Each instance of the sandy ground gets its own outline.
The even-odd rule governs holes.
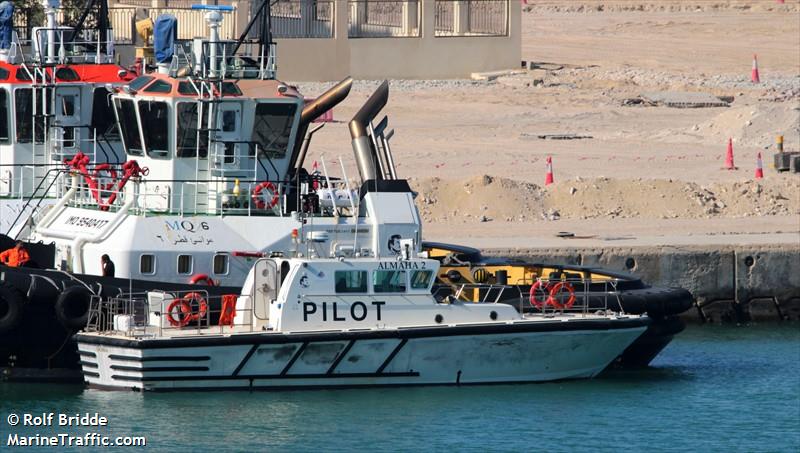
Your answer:
[[[400,176],[411,179],[425,223],[424,238],[481,246],[547,246],[553,242],[575,244],[644,244],[800,242],[800,175],[775,172],[772,166],[776,135],[784,135],[787,150],[800,150],[800,5],[792,0],[781,6],[772,1],[679,1],[651,2],[621,1],[538,2],[522,14],[522,60],[552,63],[538,69],[488,82],[460,81],[393,81],[387,113],[396,132],[392,145]],[[346,123],[378,82],[358,81],[348,100],[334,111],[335,120],[315,136],[310,160],[324,158],[331,174],[342,174],[337,162],[340,157],[350,178],[356,175]],[[702,92],[734,98],[729,107],[682,109],[658,106],[623,106],[625,100],[656,91]],[[722,170],[728,138],[733,140],[737,171]],[[536,137],[545,134],[577,134],[592,137],[579,140],[544,140]],[[545,188],[545,157],[552,156],[556,183]],[[749,82],[753,53],[758,53],[761,85]],[[765,179],[754,181],[756,153],[763,152]],[[325,90],[326,84],[299,84],[302,91],[312,96]],[[555,238],[559,231],[574,232],[578,239]]]

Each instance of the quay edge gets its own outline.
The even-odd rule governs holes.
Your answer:
[[[739,323],[779,321],[800,321],[800,242],[764,245],[741,245],[631,246],[538,248],[499,248],[482,250],[483,256],[517,258],[531,263],[550,262],[589,266],[600,266],[609,270],[633,273],[652,285],[684,287],[693,294],[694,307],[681,315],[684,321],[706,323]]]

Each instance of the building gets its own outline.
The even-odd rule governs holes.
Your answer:
[[[272,5],[272,30],[278,46],[278,74],[281,79],[296,81],[323,81],[338,80],[350,75],[358,79],[403,78],[464,78],[475,72],[518,68],[521,58],[521,6],[514,0],[279,0]],[[145,14],[154,18],[163,13],[175,14],[179,21],[179,38],[185,39],[208,34],[202,11],[190,10],[191,4],[199,2],[179,0],[122,0],[111,6],[112,22],[119,45],[131,44],[135,40],[134,19]],[[234,13],[227,13],[221,28],[222,38],[237,38],[247,25],[253,5],[250,0],[221,2],[235,7]]]

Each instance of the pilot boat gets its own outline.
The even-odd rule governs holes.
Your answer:
[[[87,329],[76,335],[84,380],[92,388],[149,391],[316,388],[537,382],[595,377],[645,331],[651,320],[647,316],[618,314],[604,311],[590,312],[585,304],[572,304],[568,310],[521,313],[511,305],[493,302],[473,303],[450,296],[439,299],[431,290],[440,262],[417,255],[414,239],[401,241],[401,255],[390,257],[288,258],[261,258],[254,263],[239,294],[222,295],[221,311],[213,314],[203,291],[177,292],[154,291],[93,302]],[[496,292],[514,288],[493,287]]]
[[[17,236],[24,225],[17,220],[25,218],[38,208],[50,205],[65,192],[57,177],[64,159],[70,159],[79,152],[85,153],[96,166],[90,169],[98,176],[105,177],[112,172],[110,165],[124,161],[122,145],[116,130],[109,98],[111,87],[124,85],[133,79],[133,74],[115,63],[113,32],[108,25],[106,2],[95,2],[100,8],[87,7],[83,14],[96,11],[97,28],[87,29],[81,21],[74,27],[60,25],[58,21],[60,1],[56,0],[42,0],[47,26],[32,28],[32,35],[21,40],[13,29],[13,3],[3,2],[8,21],[0,25],[12,39],[0,43],[0,232],[12,236]]]

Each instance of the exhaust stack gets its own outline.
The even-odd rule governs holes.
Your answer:
[[[295,148],[293,152],[294,156],[292,161],[297,175],[302,167],[306,156],[307,146],[302,146],[303,139],[306,135],[310,123],[335,106],[344,100],[348,95],[352,85],[352,78],[348,77],[343,80],[328,90],[316,99],[305,106],[302,110],[298,130]]]
[[[384,179],[381,168],[377,166],[378,157],[368,134],[368,126],[386,104],[388,100],[389,87],[389,83],[385,80],[376,90],[356,114],[350,122],[349,127],[352,139],[352,144],[360,176],[363,182],[370,180],[377,180]]]

